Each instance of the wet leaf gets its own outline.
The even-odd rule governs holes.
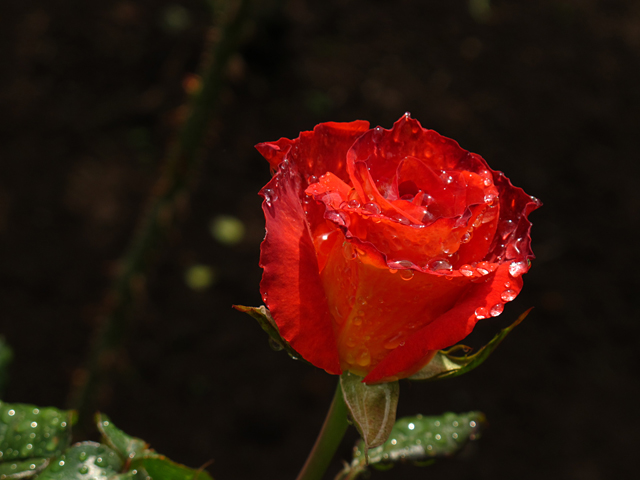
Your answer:
[[[45,458],[36,458],[34,459],[22,460],[14,462],[12,461],[0,463],[0,479],[13,479],[26,478],[35,475],[40,471],[47,466],[50,460]]]
[[[128,435],[114,425],[106,415],[98,413],[96,416],[97,427],[102,435],[102,441],[117,452],[123,459],[132,459],[145,453],[147,445],[144,440],[134,437]]]
[[[531,310],[531,308],[519,316],[517,320],[509,326],[501,330],[493,339],[474,354],[470,355],[466,355],[471,349],[463,345],[457,345],[445,350],[439,351],[431,361],[422,369],[407,379],[412,380],[438,380],[446,378],[452,378],[468,372],[474,369],[484,362],[503,340],[517,325],[521,323]]]
[[[440,416],[426,417],[419,415],[398,420],[391,431],[388,440],[382,445],[368,450],[368,464],[365,454],[365,443],[361,441],[355,446],[352,462],[335,478],[340,480],[354,479],[366,471],[368,465],[380,469],[386,469],[391,467],[399,461],[410,462],[422,466],[432,463],[435,459],[452,456],[456,453],[470,441],[478,438],[480,430],[485,422],[484,414],[477,412],[470,412],[462,414],[446,413]]]
[[[120,472],[123,466],[122,460],[116,451],[105,445],[94,442],[82,442],[67,449],[63,454],[52,460],[46,468],[37,476],[37,480],[107,480]]]
[[[39,407],[27,404],[11,404],[0,401],[0,453],[0,462],[9,462],[23,459],[38,458],[47,458],[59,455],[67,448],[71,440],[71,426],[75,421],[75,412],[59,410],[52,407]]]
[[[350,415],[366,446],[370,448],[380,445],[385,442],[395,422],[399,391],[399,381],[372,385],[362,383],[363,377],[345,371],[340,379],[345,401]]]
[[[141,472],[143,471],[154,480],[212,480],[212,478],[204,469],[193,469],[174,462],[161,455],[156,455],[150,457],[146,457],[132,461],[131,468]]]
[[[262,328],[269,336],[272,347],[276,350],[284,350],[288,353],[290,357],[296,360],[303,360],[301,356],[290,346],[288,342],[281,337],[278,328],[269,311],[265,306],[255,307],[250,307],[239,305],[232,306],[237,310],[248,314],[255,319],[256,319]]]

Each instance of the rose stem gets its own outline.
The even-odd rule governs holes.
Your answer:
[[[341,441],[349,425],[347,418],[347,407],[344,401],[343,393],[341,388],[340,381],[338,381],[337,388],[323,425],[314,445],[296,480],[320,480],[323,476]]]

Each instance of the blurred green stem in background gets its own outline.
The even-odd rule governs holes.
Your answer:
[[[219,99],[228,61],[238,48],[248,16],[250,0],[207,1],[212,11],[215,38],[204,52],[201,85],[189,99],[188,113],[175,142],[167,151],[158,180],[152,189],[147,207],[140,220],[131,242],[120,261],[120,269],[113,283],[106,306],[106,313],[99,319],[84,368],[74,376],[68,403],[70,407],[79,411],[79,430],[89,425],[99,398],[99,393],[106,384],[119,356],[119,351],[128,328],[136,293],[144,283],[144,277],[151,264],[152,256],[161,246],[174,219],[176,211],[188,193],[189,181],[196,165],[206,132]]]

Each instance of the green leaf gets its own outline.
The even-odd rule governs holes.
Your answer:
[[[363,377],[345,371],[340,378],[345,401],[351,417],[366,446],[370,448],[378,446],[385,442],[395,422],[399,393],[399,385],[398,381],[373,385],[362,383]]]
[[[37,476],[37,480],[106,480],[119,473],[123,466],[122,460],[116,452],[107,446],[93,442],[82,442],[69,448],[60,456],[52,460],[46,468]]]
[[[250,307],[239,305],[232,306],[237,310],[248,314],[255,319],[256,319],[262,328],[269,336],[272,347],[276,350],[285,350],[291,358],[298,360],[303,359],[289,344],[286,340],[281,337],[278,328],[269,311],[265,306],[255,307]]]
[[[51,407],[42,408],[27,404],[11,404],[0,401],[0,462],[10,462],[14,460],[37,458],[47,458],[59,455],[70,444],[71,436],[71,426],[75,421],[75,411],[64,411]]]
[[[464,355],[472,349],[463,345],[457,345],[445,350],[438,351],[434,358],[422,369],[412,376],[408,377],[409,380],[438,380],[446,378],[452,378],[468,372],[474,369],[484,362],[510,332],[519,324],[524,320],[531,310],[529,309],[520,315],[514,323],[500,331],[493,339],[474,354],[470,355]]]
[[[15,479],[31,477],[47,466],[50,460],[45,458],[37,458],[35,459],[22,460],[14,462],[6,462],[0,463],[0,479]]]
[[[212,480],[212,477],[205,470],[201,469],[196,470],[174,462],[161,455],[155,455],[142,458],[132,461],[131,468],[140,472],[144,471],[150,477],[154,480]]]
[[[132,459],[143,454],[148,446],[144,440],[134,437],[128,435],[114,425],[106,415],[98,413],[96,416],[97,427],[102,435],[102,441],[117,452],[123,459]]]
[[[201,469],[193,469],[174,462],[150,449],[144,440],[128,435],[116,427],[105,414],[97,414],[96,419],[98,427],[103,437],[103,441],[123,458],[128,471],[119,475],[110,478],[110,480],[146,480],[149,476],[154,480],[212,480],[209,474]]]
[[[360,441],[354,449],[353,460],[336,478],[344,480],[356,478],[365,471],[369,465],[379,469],[388,469],[395,463],[401,461],[409,461],[419,465],[428,465],[438,458],[453,456],[468,442],[478,438],[480,430],[485,423],[485,415],[479,412],[470,412],[462,414],[446,413],[440,416],[426,417],[419,415],[400,419],[393,427],[388,440],[382,445],[368,450],[368,463],[364,442]]]
[[[0,393],[2,392],[7,382],[7,368],[11,361],[13,357],[12,351],[5,341],[3,337],[0,337]]]

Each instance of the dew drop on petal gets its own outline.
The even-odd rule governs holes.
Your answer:
[[[325,218],[339,225],[344,226],[346,225],[346,219],[343,213],[336,211],[329,211],[325,213]]]
[[[350,208],[359,208],[360,206],[360,204],[358,200],[356,199],[352,199],[347,202],[347,206]]]
[[[475,315],[478,320],[488,318],[489,315],[487,309],[483,307],[480,307],[475,310]]]
[[[512,301],[516,298],[517,294],[516,291],[509,289],[506,290],[501,293],[501,299],[506,302],[508,302]]]
[[[490,308],[490,314],[492,317],[496,317],[500,315],[503,312],[504,306],[503,304],[497,304]]]
[[[465,264],[466,265],[462,265],[459,269],[460,272],[463,276],[470,277],[474,275],[473,267],[471,265]]]
[[[309,184],[317,183],[318,182],[318,178],[314,175],[312,175],[307,178]]]
[[[356,363],[361,366],[364,367],[368,366],[371,362],[371,358],[370,354],[368,350],[362,350],[358,355],[356,359]]]
[[[381,211],[380,207],[375,203],[366,203],[362,208],[362,212],[366,214],[373,215],[378,215],[382,212]]]
[[[520,276],[527,271],[527,267],[525,263],[523,262],[512,262],[509,267],[509,271],[510,275],[514,277],[518,277]]]
[[[450,262],[448,260],[444,259],[432,259],[428,264],[428,268],[434,271],[441,271],[443,270],[450,271],[452,270],[452,266]]]
[[[344,242],[343,247],[343,255],[346,260],[352,260],[356,258],[357,254],[356,250],[353,245],[349,242]]]
[[[414,276],[414,271],[411,269],[404,269],[400,271],[400,276],[404,281],[411,280]]]

